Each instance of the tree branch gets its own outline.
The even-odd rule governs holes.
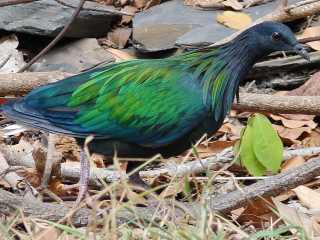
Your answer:
[[[258,112],[284,113],[289,114],[295,114],[316,115],[320,115],[320,97],[316,96],[279,96],[263,94],[247,94],[240,94],[240,103],[233,103],[232,109],[241,111]]]
[[[209,206],[211,211],[221,213],[228,213],[233,210],[246,205],[253,200],[259,199],[262,197],[275,196],[284,191],[291,189],[308,182],[320,174],[320,158],[316,158],[309,161],[302,166],[292,169],[280,174],[261,180],[256,183],[238,190],[225,194],[217,195],[219,196],[209,197]],[[61,204],[45,203],[35,201],[31,201],[22,197],[0,189],[0,212],[7,215],[19,209],[26,215],[29,216],[56,222],[64,219],[67,214],[69,214],[71,209]],[[148,207],[135,207],[135,214],[124,209],[118,209],[121,211],[117,211],[117,222],[127,221],[138,216],[145,218],[154,216],[154,208],[151,203]],[[91,213],[89,209],[83,207],[74,213],[70,221],[76,226],[87,226],[89,219]],[[192,213],[192,210],[196,204],[189,204],[185,207],[188,207]],[[156,218],[161,219],[161,213],[157,212],[156,215],[160,217]],[[165,211],[162,214],[163,216],[169,212]],[[174,214],[176,211],[169,211]]]
[[[282,192],[287,191],[300,185],[306,183],[310,181],[319,175],[320,169],[320,158],[314,158],[303,165],[298,167],[268,178],[264,180],[261,180],[256,183],[238,190],[226,194],[222,194],[214,197],[210,197],[210,207],[211,211],[222,213],[227,213],[235,209],[239,208],[248,204],[248,202],[259,199],[265,197],[275,196]]]
[[[28,93],[29,91],[42,85],[48,84],[64,78],[72,75],[68,73],[58,72],[29,72],[27,73],[0,73],[0,96],[13,95],[20,95]]]
[[[99,12],[108,12],[121,15],[133,16],[135,15],[127,12],[121,11],[120,11],[113,9],[99,9],[87,7],[84,5],[82,9],[85,10]],[[64,6],[66,6],[72,8],[77,8],[77,6],[75,6],[63,1],[64,0],[54,0],[58,3]]]
[[[30,216],[41,219],[45,219],[45,220],[57,222],[64,218],[70,211],[72,209],[61,204],[45,203],[38,201],[34,201],[36,200],[31,201],[26,198],[17,195],[4,190],[0,189],[0,212],[3,214],[8,215],[17,210],[21,210],[25,215]],[[89,218],[92,214],[90,210],[86,208],[82,208],[75,212],[75,213],[71,218],[71,222],[76,226],[86,226],[89,222]]]

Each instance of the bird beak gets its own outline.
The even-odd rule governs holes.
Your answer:
[[[303,58],[310,62],[310,57],[307,51],[302,44],[296,44],[293,48],[293,50]]]

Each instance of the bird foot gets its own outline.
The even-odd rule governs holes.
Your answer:
[[[143,189],[146,190],[150,189],[150,186],[145,183],[141,178],[139,174],[139,172],[135,172],[135,173],[129,176],[129,183],[133,185]]]

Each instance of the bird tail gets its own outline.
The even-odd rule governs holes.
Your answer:
[[[38,129],[43,130],[49,132],[62,134],[73,135],[77,136],[71,131],[66,128],[67,123],[67,119],[61,116],[60,117],[58,111],[57,114],[52,113],[52,116],[48,116],[45,111],[40,109],[38,110],[31,107],[26,104],[23,99],[19,100],[15,100],[8,103],[1,107],[1,109],[6,116],[12,120],[16,121],[16,124],[10,125],[0,130],[1,135],[5,136],[14,135],[19,133],[28,129]]]
[[[95,69],[95,70],[87,72],[67,78],[63,80],[40,87],[32,91],[27,95],[24,98],[12,100],[0,107],[0,110],[9,118],[17,122],[18,125],[13,126],[2,129],[2,134],[8,136],[8,134],[17,133],[27,127],[43,130],[49,132],[69,135],[71,136],[85,138],[89,133],[87,132],[73,121],[79,109],[69,107],[67,104],[72,94],[80,85],[93,78],[95,73],[101,69]]]

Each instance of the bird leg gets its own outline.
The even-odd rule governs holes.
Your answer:
[[[84,145],[81,149],[80,154],[80,172],[79,187],[79,191],[78,196],[76,202],[76,206],[83,200],[88,192],[88,188],[90,173],[90,155],[88,147],[88,144],[92,141],[94,137],[90,135],[85,140]]]
[[[78,205],[85,197],[88,191],[88,187],[90,174],[90,161],[89,156],[86,152],[85,150],[81,149],[80,156],[80,172],[79,187],[79,191],[78,196],[76,201],[76,205]]]
[[[138,162],[129,161],[128,164],[127,169],[127,173],[129,173],[129,182],[134,185],[139,186],[137,187],[142,187],[144,189],[148,189],[150,188],[142,179],[139,174],[139,171],[136,171],[136,167],[137,169],[141,164],[142,163]],[[132,171],[133,173],[134,174],[130,174]]]
[[[236,91],[236,101],[239,105],[240,101],[239,87]]]

